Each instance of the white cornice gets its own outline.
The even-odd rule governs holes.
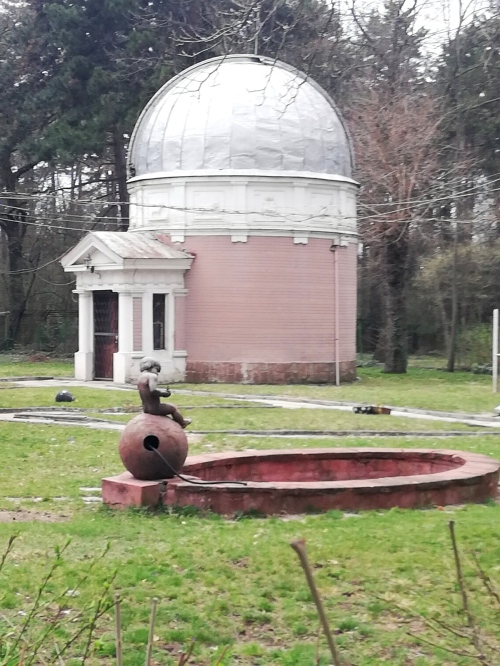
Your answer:
[[[334,230],[330,231],[310,231],[306,229],[301,229],[282,231],[271,229],[255,229],[239,230],[236,235],[234,229],[213,227],[209,228],[205,227],[191,227],[188,229],[177,229],[173,227],[161,230],[164,233],[171,236],[183,236],[187,237],[198,236],[228,236],[235,237],[234,242],[237,242],[237,237],[284,237],[291,238],[302,237],[324,239],[334,239],[340,236],[351,242],[358,242],[359,234],[355,232]],[[156,227],[150,229],[144,228],[129,231],[129,233],[152,230],[159,231]]]
[[[205,171],[187,171],[159,172],[133,177],[128,182],[129,186],[146,181],[164,179],[172,180],[187,179],[193,181],[205,181],[208,179],[218,179],[222,181],[233,178],[250,180],[269,179],[287,179],[292,180],[305,179],[335,182],[342,182],[359,187],[359,183],[353,179],[339,175],[334,175],[323,173],[317,173],[301,171],[272,171],[250,170],[207,170]]]

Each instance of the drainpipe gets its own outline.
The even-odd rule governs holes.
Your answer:
[[[330,248],[330,250],[333,254],[334,276],[334,342],[335,354],[334,352],[335,360],[335,385],[340,387],[340,363],[339,354],[340,344],[339,321],[339,286],[338,263],[338,257],[339,239],[334,239]]]

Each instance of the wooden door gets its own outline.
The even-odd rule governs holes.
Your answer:
[[[94,377],[97,379],[113,379],[113,355],[118,349],[118,294],[111,291],[93,291],[94,313]]]

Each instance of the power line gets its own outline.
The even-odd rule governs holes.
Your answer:
[[[457,200],[471,196],[479,191],[484,191],[485,197],[500,191],[500,187],[492,188],[488,186],[500,181],[500,177],[489,180],[487,183],[479,183],[461,191],[441,196],[422,199],[411,199],[403,202],[402,206],[397,202],[384,202],[364,203],[362,199],[359,203],[360,208],[375,210],[371,215],[358,215],[358,221],[380,218],[381,215],[389,215],[396,212],[403,213],[421,205],[433,206],[441,202],[452,203]],[[204,208],[184,206],[173,206],[165,204],[152,204],[132,202],[134,207],[146,209],[162,209],[172,212],[227,215],[256,215],[301,224],[311,220],[327,217],[325,213],[318,213],[304,217],[299,217],[295,214],[279,213],[275,211],[264,211],[211,208]],[[77,231],[85,231],[86,228],[56,225],[51,221],[55,218],[45,215],[39,215],[35,213],[30,213],[38,220],[47,220],[51,224],[45,224],[41,222],[30,222],[26,220],[18,220],[8,217],[0,217],[0,221],[8,223],[16,222],[29,225],[54,229]],[[67,214],[61,217],[57,216],[59,221],[73,223],[77,221],[85,222],[80,215]],[[21,200],[39,201],[39,195],[22,195],[15,193],[6,193],[9,198],[17,197]],[[90,222],[93,226],[114,224],[111,220],[95,218]],[[97,205],[98,201],[79,199],[71,201],[80,205]],[[354,217],[350,215],[335,215],[336,220],[348,220],[352,221]],[[108,203],[118,206],[131,203],[131,202],[113,201]],[[377,211],[377,208],[393,208],[389,212]],[[0,208],[13,209],[9,205],[0,203]],[[30,214],[29,209],[18,208],[24,212]],[[456,221],[453,217],[449,220]]]

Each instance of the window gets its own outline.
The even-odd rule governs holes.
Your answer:
[[[153,346],[154,350],[162,350],[166,349],[166,336],[165,332],[166,312],[166,294],[153,294]]]

